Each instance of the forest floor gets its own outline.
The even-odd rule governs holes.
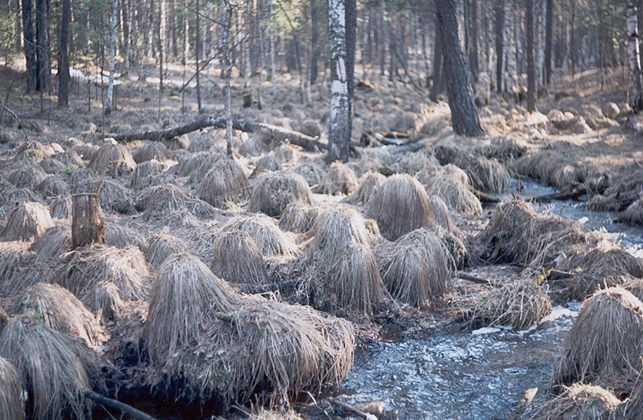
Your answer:
[[[474,184],[470,191],[483,193],[482,211],[472,212],[449,210],[472,259],[455,273],[453,291],[427,309],[404,305],[368,317],[336,311],[352,320],[359,335],[355,370],[341,389],[343,395],[295,405],[298,415],[312,417],[374,414],[389,418],[414,416],[429,412],[450,417],[466,416],[471,404],[435,394],[412,394],[411,388],[429,388],[440,372],[423,375],[419,372],[438,358],[446,362],[444,374],[471,359],[484,367],[491,357],[510,357],[505,349],[534,345],[534,360],[520,360],[510,367],[488,364],[488,368],[515,372],[495,379],[510,385],[484,391],[497,394],[495,398],[474,401],[484,408],[478,416],[507,415],[521,405],[524,391],[533,386],[547,387],[549,371],[574,315],[561,322],[545,314],[536,314],[534,338],[503,329],[507,319],[473,319],[466,315],[500,285],[516,284],[525,279],[536,279],[553,266],[490,259],[483,239],[490,219],[497,214],[497,202],[562,192],[563,203],[612,211],[602,225],[628,222],[614,231],[631,232],[627,250],[641,261],[643,210],[643,123],[626,111],[623,73],[619,69],[602,77],[599,71],[589,71],[555,82],[539,99],[539,113],[529,114],[516,99],[493,94],[489,104],[480,108],[481,121],[487,135],[477,140],[452,134],[447,103],[429,103],[427,92],[409,84],[372,78],[356,87],[353,137],[357,154],[346,165],[360,181],[370,172],[411,174],[429,189],[432,180],[423,178],[427,166],[453,163],[472,177],[478,169],[437,151],[453,149],[502,166],[490,175],[503,168],[512,176],[499,191]],[[183,136],[160,160],[163,171],[148,178],[136,173],[115,176],[91,175],[84,168],[107,136],[173,127],[189,122],[198,117],[193,83],[182,93],[180,89],[186,76],[180,66],[169,66],[163,98],[159,102],[155,69],[120,75],[115,110],[106,117],[101,108],[102,90],[94,81],[75,79],[68,110],[58,108],[54,97],[23,94],[23,74],[9,67],[0,67],[0,172],[0,232],[8,223],[7,219],[17,202],[28,200],[54,206],[61,195],[82,191],[84,177],[111,187],[98,189],[109,230],[122,230],[121,246],[137,243],[143,253],[151,237],[168,229],[185,242],[189,250],[206,262],[213,257],[205,231],[214,235],[232,218],[250,215],[243,202],[208,219],[179,213],[151,220],[138,210],[147,185],[174,184],[187,195],[196,195],[203,169],[178,175],[176,169],[197,156],[225,151],[225,130],[206,129]],[[253,82],[254,98],[261,92],[261,107],[242,108],[243,78],[233,79],[232,96],[234,114],[249,120],[268,123],[325,140],[330,97],[323,82],[310,89],[310,100],[303,104],[298,79],[285,74],[276,81]],[[235,157],[254,186],[253,173],[267,155],[277,160],[279,168],[305,174],[320,208],[340,207],[345,196],[319,193],[333,181],[325,177],[329,169],[321,154],[306,152],[295,146],[272,143],[258,134],[234,132]],[[20,160],[29,173],[16,179],[16,155],[24,156],[23,143],[34,149],[33,142],[61,145],[64,154],[74,150],[79,158],[58,159],[64,164],[32,169],[50,159],[41,157]],[[203,114],[222,114],[222,82],[214,72],[203,76]],[[271,282],[278,283],[298,278],[296,258],[281,256],[267,258]],[[568,303],[582,297],[551,295],[556,310],[575,314],[579,305]],[[540,197],[533,202],[539,216],[562,213],[561,206],[540,204],[552,200]],[[0,294],[0,306],[11,316],[21,291]],[[181,409],[155,408],[135,400],[128,401],[164,417],[181,416]],[[286,233],[298,249],[305,250],[309,239],[305,235]],[[463,371],[459,384],[473,395],[477,386],[463,378],[481,373]],[[66,184],[51,190],[40,185],[52,174]],[[126,145],[134,158],[149,143],[134,140]],[[391,351],[410,357],[414,362],[392,363]],[[450,410],[436,404],[422,405],[421,399],[441,398]],[[0,256],[14,252],[20,246],[0,245]],[[69,218],[56,219],[55,224],[69,231]],[[466,349],[456,355],[444,356],[447,347]],[[530,363],[538,366],[526,376],[519,370]],[[600,238],[619,248],[619,236]],[[378,374],[393,376],[377,389]],[[387,396],[386,386],[405,388]],[[427,345],[430,355],[419,357],[416,353]],[[353,210],[365,215],[366,205],[355,205]],[[390,369],[379,370],[373,363],[392,364]],[[417,376],[409,381],[407,369],[417,369]],[[571,213],[572,223],[588,214]],[[458,392],[453,382],[444,392]],[[499,340],[482,338],[495,332]],[[538,385],[521,382],[522,375]],[[590,231],[597,226],[582,220]],[[114,324],[106,329],[117,336]],[[295,298],[282,290],[285,300]],[[403,140],[393,138],[393,133],[402,134]],[[479,354],[470,349],[477,342]],[[491,356],[488,349],[502,349]],[[483,375],[478,380],[494,382]],[[587,237],[603,234],[586,232]],[[430,353],[439,347],[443,353]]]

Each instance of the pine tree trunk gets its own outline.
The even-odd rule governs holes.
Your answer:
[[[546,0],[546,12],[545,21],[546,28],[545,35],[545,44],[544,59],[545,61],[544,66],[545,82],[547,85],[551,83],[552,65],[552,52],[553,30],[553,0]]]
[[[200,79],[200,62],[199,62],[201,53],[200,49],[201,49],[200,21],[200,7],[199,0],[195,0],[195,43],[195,54],[196,74],[195,78],[196,82],[197,104],[197,109],[199,114],[201,114],[202,110],[201,90]],[[187,26],[187,20],[186,23]]]
[[[631,79],[631,83],[629,95],[629,103],[632,109],[635,113],[639,112],[643,107],[643,78],[641,68],[638,33],[637,9],[633,2],[630,2],[627,9],[627,24],[628,46],[629,63]]]
[[[275,41],[274,28],[275,24],[274,7],[274,0],[269,0],[269,33],[270,55],[270,65],[271,63],[270,72],[270,76],[273,83],[275,82],[276,74],[276,62]]]
[[[443,51],[439,25],[435,24],[436,29],[435,34],[433,56],[433,81],[430,92],[429,97],[433,102],[437,102],[438,97],[441,92],[441,77],[443,73]]]
[[[109,75],[106,99],[105,114],[111,114],[113,106],[114,88],[115,62],[117,37],[118,13],[118,0],[111,0],[110,34],[109,45]]]
[[[37,88],[38,72],[36,58],[36,47],[34,33],[33,5],[31,0],[22,0],[22,21],[24,40],[24,53],[26,61],[27,87],[27,92],[34,92]]]
[[[329,38],[331,57],[331,108],[329,126],[329,138],[328,161],[340,160],[344,161],[348,160],[349,154],[350,128],[350,105],[348,79],[347,64],[346,31],[346,9],[344,0],[329,0]]]
[[[503,73],[504,65],[503,61],[504,55],[504,37],[505,15],[504,0],[499,0],[496,2],[495,13],[495,37],[496,59],[496,88],[498,93],[502,93],[503,89]]]
[[[448,100],[451,113],[453,130],[458,134],[469,136],[478,136],[483,133],[473,98],[473,92],[466,58],[460,41],[457,14],[457,0],[436,0],[438,21],[445,58],[445,70],[447,85]]]
[[[530,112],[536,112],[536,70],[534,52],[534,7],[533,0],[525,0],[526,14],[527,47],[527,71],[528,81],[527,104],[527,110]]]
[[[58,93],[58,105],[61,107],[68,107],[69,89],[70,74],[69,67],[69,40],[70,36],[69,32],[69,28],[71,20],[71,0],[62,0],[62,6],[59,41],[58,64],[58,80],[59,84]]]
[[[232,20],[232,9],[228,0],[223,3],[223,20],[222,24],[221,57],[223,66],[224,84],[224,112],[226,120],[226,152],[229,157],[233,157],[232,138],[233,134],[231,100],[231,77],[232,63],[230,55],[230,31]]]
[[[37,46],[36,50],[37,82],[36,90],[43,92],[49,90],[51,83],[51,67],[48,36],[48,23],[49,7],[48,0],[36,0],[36,42]]]

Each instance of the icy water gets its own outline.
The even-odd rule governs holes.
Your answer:
[[[510,329],[487,328],[475,331],[444,332],[425,337],[388,342],[374,342],[356,356],[354,367],[342,387],[343,397],[352,404],[379,400],[385,403],[386,411],[400,418],[461,419],[501,419],[509,417],[528,389],[538,387],[537,400],[546,392],[554,362],[560,353],[564,339],[577,313],[579,302],[571,302],[565,307],[556,307],[551,315],[536,327],[526,332],[514,331]],[[635,254],[642,255],[643,229],[612,222],[614,214],[588,211],[583,202],[555,201],[551,203],[535,205],[541,212],[555,214],[583,223],[587,231],[598,230],[610,233],[616,241]],[[532,181],[515,181],[513,190],[509,193],[526,197],[556,192],[554,189]]]

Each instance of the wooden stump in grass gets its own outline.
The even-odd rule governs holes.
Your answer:
[[[102,220],[100,206],[97,194],[77,194],[72,196],[72,249],[76,249],[94,243],[101,244],[105,244],[105,226]]]

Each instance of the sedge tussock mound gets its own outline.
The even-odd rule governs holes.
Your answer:
[[[72,201],[71,196],[67,195],[67,196],[57,198],[51,202],[49,211],[51,216],[56,219],[66,220],[67,219],[71,219],[72,209]]]
[[[620,212],[618,216],[619,220],[623,221],[627,223],[636,224],[643,224],[643,198],[639,198],[634,202],[627,207],[624,211]]]
[[[21,419],[25,418],[24,402],[22,396],[22,379],[18,371],[9,361],[4,358],[0,357],[0,388],[3,392],[0,392],[0,416],[7,419]]]
[[[360,178],[359,185],[356,190],[342,200],[344,203],[362,206],[367,205],[369,201],[377,192],[386,180],[385,176],[376,172],[369,172]]]
[[[48,158],[40,162],[40,167],[48,174],[56,174],[63,173],[68,167],[66,164],[55,158]],[[75,166],[72,164],[68,165],[72,168]],[[74,165],[79,167],[81,165]]]
[[[440,237],[425,229],[418,229],[402,236],[393,243],[384,244],[378,251],[381,276],[392,297],[398,301],[418,307],[426,306],[433,300],[440,298],[451,289],[450,256]]]
[[[497,161],[480,156],[476,156],[461,148],[456,148],[442,145],[436,147],[433,151],[434,155],[442,165],[452,164],[462,169],[466,172],[475,188],[479,190],[490,192],[502,192],[507,190],[512,182],[509,174],[502,164]]]
[[[523,140],[501,137],[497,137],[492,139],[490,143],[478,148],[480,154],[489,159],[496,159],[501,162],[504,162],[520,158],[527,152],[528,148],[527,144]]]
[[[86,291],[81,298],[86,302],[88,307],[95,308],[96,314],[104,321],[112,322],[121,319],[122,314],[127,305],[121,297],[120,289],[113,283],[109,281],[102,281],[97,283],[93,289]]]
[[[47,178],[47,174],[42,170],[40,166],[28,164],[21,166],[7,175],[7,179],[18,188],[33,188]]]
[[[118,183],[107,179],[100,179],[93,184],[90,190],[91,193],[98,194],[101,209],[106,210],[111,210],[123,214],[129,214],[134,212],[134,208],[130,192],[125,187]]]
[[[132,175],[130,183],[131,189],[140,190],[155,185],[158,180],[158,175],[162,174],[164,170],[164,166],[156,160],[148,160],[137,165],[137,166]]]
[[[304,160],[306,161],[301,161],[294,167],[292,171],[297,174],[301,176],[307,182],[310,187],[313,187],[321,183],[326,174],[327,169],[323,162],[315,160]]]
[[[298,233],[304,233],[311,229],[315,221],[321,210],[315,206],[305,205],[297,203],[290,203],[284,210],[279,221],[279,227],[283,230]]]
[[[170,158],[170,154],[167,148],[163,143],[157,141],[153,141],[147,143],[142,146],[134,153],[133,158],[136,163],[140,165],[143,162],[154,160],[161,161],[166,160]]]
[[[267,283],[268,277],[266,270],[264,258],[255,242],[249,234],[240,230],[231,230],[222,233],[216,237],[213,243],[213,255],[211,265],[212,271],[220,277],[229,282],[237,284],[262,284]]]
[[[450,210],[457,212],[464,215],[476,215],[482,213],[482,207],[480,201],[472,192],[468,182],[468,176],[464,182],[462,175],[467,176],[463,171],[461,175],[456,169],[460,169],[449,164],[444,169],[429,177],[425,186],[427,191],[430,196],[436,196],[444,200]]]
[[[214,275],[200,259],[188,253],[170,255],[159,267],[157,279],[152,288],[149,301],[149,310],[145,325],[144,333],[151,360],[160,365],[172,363],[172,355],[197,340],[212,312],[222,312],[227,313],[233,310],[238,299],[235,291],[223,280]]]
[[[143,217],[147,220],[166,217],[181,213],[190,213],[198,217],[209,218],[215,218],[220,212],[209,204],[193,196],[174,184],[165,184],[145,189],[141,194],[139,201],[138,207],[144,210]]]
[[[625,408],[625,418],[629,420],[637,420],[640,416],[643,411],[643,370],[639,375],[630,395],[629,399]]]
[[[269,154],[264,156],[259,159],[250,177],[251,178],[255,178],[264,172],[268,172],[279,171],[283,169],[282,163],[273,155]]]
[[[199,153],[192,154],[186,159],[181,161],[176,167],[177,175],[184,177],[188,177],[189,183],[195,184],[200,182],[201,180],[218,161],[224,159],[229,159],[224,153],[201,152]]]
[[[552,382],[556,385],[563,385],[578,382],[600,384],[617,391],[629,392],[641,366],[640,358],[643,352],[643,303],[628,291],[619,286],[598,291],[585,301],[565,341],[563,354],[555,366]]]
[[[54,156],[57,152],[52,145],[48,144],[44,144],[38,141],[28,141],[23,143],[16,149],[16,153],[12,160],[18,162],[24,160],[40,160]]]
[[[545,150],[531,154],[528,154],[513,162],[513,170],[522,175],[535,178],[561,189],[567,188],[582,183],[584,179],[584,171],[574,159],[569,159],[570,151],[556,150]]]
[[[70,193],[70,187],[63,177],[60,175],[50,175],[42,181],[35,186],[35,190],[39,192],[45,199],[52,198],[67,195]]]
[[[112,282],[118,287],[122,300],[144,300],[147,295],[149,273],[145,259],[138,247],[130,246],[121,249],[107,246],[96,246],[89,248],[82,248],[68,254],[65,264],[56,274],[57,282],[80,298],[94,313],[102,313],[102,308],[93,306],[93,301],[88,297],[92,297],[93,289],[102,282],[107,281]]]
[[[100,175],[107,175],[115,177],[131,173],[136,167],[136,163],[128,150],[125,146],[108,141],[106,141],[93,155],[89,161],[88,168],[92,169]]]
[[[194,398],[209,399],[217,395],[227,402],[247,403],[252,400],[274,407],[282,406],[288,399],[293,400],[302,395],[317,395],[325,389],[336,388],[346,376],[352,364],[355,342],[352,328],[349,322],[324,315],[307,306],[291,305],[261,298],[245,298],[235,311],[215,314],[201,335],[195,350],[181,352],[176,363],[169,372],[180,372],[188,386],[185,393]]]
[[[619,409],[622,403],[612,392],[598,386],[577,383],[564,388],[561,394],[551,399],[538,404],[530,408],[521,418],[523,420],[548,420],[571,419],[604,420],[617,420],[620,416]]]
[[[37,240],[28,249],[36,254],[36,260],[45,261],[54,259],[71,250],[71,230],[69,226],[57,226],[50,228]]]
[[[105,385],[101,382],[101,370],[105,363],[100,360],[97,355],[80,341],[47,327],[28,317],[18,316],[9,323],[0,336],[0,356],[10,361],[16,368],[25,384],[32,416],[36,419],[63,418],[69,417],[78,418],[90,417],[91,405],[84,396],[84,392],[92,389],[103,390]]]
[[[250,216],[240,216],[230,219],[222,228],[223,231],[239,230],[247,232],[257,245],[264,257],[274,257],[279,256],[290,257],[299,254],[299,248],[295,242],[293,235],[282,231],[271,218],[262,214],[257,214]]]
[[[451,215],[451,213],[446,203],[440,197],[436,196],[430,196],[429,200],[432,209],[433,215],[435,221],[435,225],[452,232],[458,232],[457,226]]]
[[[261,212],[274,217],[279,217],[288,204],[297,203],[310,205],[312,201],[312,196],[309,186],[303,178],[295,173],[276,171],[263,174],[258,178],[248,201],[248,211],[255,212]]]
[[[397,174],[390,177],[378,190],[369,202],[366,211],[367,216],[377,221],[380,230],[385,239],[395,240],[404,234],[424,226],[429,226],[435,223],[434,212],[429,198],[423,186],[415,179],[408,175]]]
[[[5,241],[10,241],[19,240],[28,241],[40,238],[48,229],[55,226],[54,222],[47,207],[37,202],[25,202],[20,204],[9,214],[6,225],[0,233],[0,240]]]
[[[67,289],[55,284],[39,283],[26,289],[16,306],[16,313],[23,314],[30,314],[49,328],[79,338],[89,346],[98,346],[103,340],[103,330],[93,314],[87,310],[83,304]]]
[[[582,300],[600,288],[616,286],[621,285],[623,278],[629,275],[639,278],[643,278],[643,262],[629,253],[616,246],[612,246],[607,248],[599,246],[564,258],[557,266],[560,270],[573,273],[572,278],[559,280],[553,283],[562,288],[561,293],[562,297],[569,300],[573,299]]]
[[[519,200],[512,200],[497,207],[489,223],[477,238],[486,248],[486,253],[483,257],[491,261],[500,261],[523,265],[544,266],[552,263],[556,257],[569,246],[585,242],[585,237],[581,227],[577,224],[556,216],[540,216],[531,205]]]
[[[248,190],[248,180],[241,166],[232,159],[227,158],[218,160],[202,179],[197,188],[197,195],[203,200],[216,207],[226,209],[230,203],[238,203],[247,198]]]
[[[324,177],[319,184],[316,185],[314,191],[319,193],[333,195],[347,195],[354,191],[358,185],[358,180],[356,175],[352,168],[341,162],[335,162],[331,164],[329,169]]]
[[[30,272],[33,265],[33,254],[28,252],[29,243],[23,242],[17,242],[0,242],[0,294],[3,296],[11,296],[19,292],[38,281],[32,280],[33,274]]]
[[[151,237],[145,250],[145,258],[152,268],[158,269],[165,259],[171,255],[181,253],[187,252],[187,247],[183,240],[170,234],[166,229]]]
[[[530,281],[521,280],[511,283],[497,286],[476,296],[464,298],[462,303],[464,316],[474,328],[503,325],[512,327],[517,330],[527,329],[537,324],[552,311],[552,305],[546,289]]]
[[[129,246],[135,246],[144,251],[147,247],[147,240],[136,230],[120,223],[112,222],[107,222],[105,225],[105,241],[106,245],[118,248],[125,248]]]

